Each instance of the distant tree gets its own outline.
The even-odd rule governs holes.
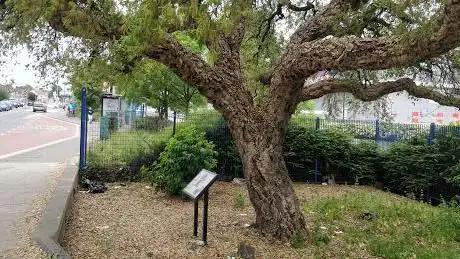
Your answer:
[[[0,89],[0,101],[4,100],[9,98],[9,95],[7,91],[3,89]]]
[[[33,102],[35,102],[37,99],[37,95],[35,93],[31,92],[29,92],[27,96],[27,100]]]
[[[51,87],[51,91],[48,93],[48,97],[50,98],[54,97],[52,96],[59,97],[60,95],[60,91],[61,93],[62,89],[59,85],[55,84],[54,83]]]
[[[298,104],[297,105],[295,113],[297,115],[302,113],[303,112],[308,111],[310,112],[315,110],[315,106],[316,106],[315,102],[310,100],[311,101],[307,101],[301,102]]]
[[[146,102],[151,106],[156,108],[161,118],[168,118],[168,110],[172,110],[188,114],[191,108],[205,104],[204,97],[200,95],[197,89],[191,87],[167,67],[155,61],[145,61],[138,64],[129,75],[119,76],[122,78],[119,90],[122,91],[127,98],[140,102]]]

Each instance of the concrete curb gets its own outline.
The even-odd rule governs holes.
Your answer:
[[[48,202],[47,207],[36,231],[33,233],[32,238],[38,245],[42,249],[54,258],[71,258],[70,254],[65,251],[60,244],[62,240],[65,228],[66,214],[73,201],[74,194],[76,190],[78,182],[78,167],[74,162],[69,162],[60,178],[56,189],[53,195]]]

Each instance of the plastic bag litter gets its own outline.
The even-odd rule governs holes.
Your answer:
[[[108,190],[104,182],[98,181],[93,181],[86,179],[85,182],[86,186],[87,184],[88,192],[91,193],[103,193]]]

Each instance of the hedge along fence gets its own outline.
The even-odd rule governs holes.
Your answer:
[[[219,140],[223,143],[229,142],[230,135],[222,120],[218,114],[214,112],[206,112],[195,116],[191,116],[185,120],[183,116],[178,116],[174,119],[175,115],[171,114],[167,120],[152,116],[134,119],[131,123],[114,123],[118,125],[109,129],[106,125],[95,123],[88,126],[88,139],[98,139],[89,143],[87,153],[87,164],[90,172],[108,172],[115,170],[129,170],[133,177],[136,178],[142,166],[151,166],[159,157],[161,153],[174,133],[182,129],[188,128],[193,125],[200,131],[208,133],[210,139]],[[228,163],[225,157],[223,145],[228,144],[221,144],[216,146],[216,150],[221,152],[220,161],[221,167],[224,170],[234,163]],[[98,173],[99,178],[104,178]],[[221,168],[220,172],[225,175],[222,170]],[[104,131],[104,135],[99,133]]]
[[[439,203],[443,199],[460,201],[460,137],[452,135],[439,136],[432,145],[416,143],[403,142],[395,144],[386,152],[381,153],[380,165],[382,170],[380,173],[383,177],[383,181],[388,189],[392,191],[400,194],[412,196],[419,199],[423,199],[435,203]]]
[[[319,183],[326,179],[331,183],[350,183],[373,184],[375,181],[375,174],[374,163],[378,156],[376,144],[371,142],[355,142],[352,136],[339,129],[334,129],[316,130],[295,125],[290,125],[287,130],[286,135],[286,142],[284,148],[284,156],[290,176],[294,181],[311,182],[315,179],[315,174],[318,174],[316,178]]]
[[[428,184],[411,184],[409,175],[414,174],[422,168],[409,167],[405,170],[401,167],[396,167],[386,160],[400,161],[399,165],[404,165],[403,161],[419,162],[414,157],[406,154],[413,152],[409,147],[416,146],[428,146],[428,141],[440,146],[418,150],[432,153],[440,149],[442,145],[433,140],[442,136],[460,134],[460,127],[452,126],[434,126],[419,124],[393,124],[371,121],[350,121],[317,119],[309,117],[293,117],[287,129],[284,155],[290,176],[295,181],[314,182],[315,178],[319,182],[327,180],[351,184],[356,183],[373,185],[376,180],[384,182],[387,187],[398,193],[418,193],[423,189],[436,188]],[[175,120],[173,115],[166,121],[153,117],[138,118],[132,125],[119,128],[105,140],[99,141],[89,147],[88,164],[95,170],[105,171],[125,167],[135,176],[142,166],[151,167],[164,149],[174,132],[194,126],[198,131],[205,133],[206,139],[214,144],[214,149],[218,153],[216,170],[223,179],[230,179],[243,176],[241,159],[225,121],[215,112],[193,113],[186,118],[178,115]],[[455,176],[449,180],[437,181],[437,185],[450,186],[455,190]],[[424,170],[431,174],[435,167],[426,166]],[[395,183],[407,181],[403,190]],[[452,165],[449,170],[454,176],[456,167]],[[441,193],[429,190],[439,198]],[[407,149],[400,149],[401,145],[406,145]],[[400,160],[395,160],[395,156],[399,156]],[[398,168],[399,172],[392,170]],[[403,143],[392,147],[397,143]]]

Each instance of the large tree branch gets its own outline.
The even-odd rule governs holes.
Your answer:
[[[296,12],[307,12],[310,10],[315,10],[315,6],[311,3],[307,2],[305,6],[297,6],[288,1],[287,3],[278,3],[275,10],[268,17],[263,20],[259,26],[258,32],[256,35],[257,39],[258,38],[262,35],[261,42],[265,42],[264,41],[270,31],[271,25],[274,21],[276,17],[277,18],[279,19],[277,20],[284,19],[283,7],[285,7],[289,10]],[[266,27],[263,33],[262,32],[262,28],[266,23]]]
[[[236,109],[235,104],[239,103],[241,107],[237,109],[249,109],[252,105],[252,100],[246,90],[240,85],[235,85],[235,73],[224,73],[225,68],[215,67],[210,66],[198,55],[193,53],[187,49],[170,36],[168,34],[161,43],[151,47],[145,52],[145,56],[161,62],[167,66],[184,80],[188,84],[197,88],[200,93],[207,97],[214,107],[225,114],[234,111],[230,111],[231,107]],[[234,40],[239,41],[235,37]]]
[[[344,35],[351,33],[348,28],[341,28],[341,30],[337,31],[336,28],[344,17],[347,12],[352,9],[357,9],[360,5],[367,1],[357,0],[332,0],[327,6],[310,19],[302,24],[291,37],[290,42],[290,46],[322,38],[335,32]]]
[[[391,25],[383,19],[379,17],[383,11],[390,11],[385,8],[381,9],[380,5],[372,4],[360,13],[356,13],[355,17],[349,23],[340,25],[345,18],[347,13],[352,10],[356,10],[368,1],[364,0],[332,0],[327,6],[310,19],[303,23],[292,36],[287,49],[294,48],[298,48],[298,45],[303,43],[312,41],[323,38],[329,35],[340,37],[348,35],[354,35],[359,36],[363,33],[364,29],[372,25],[379,25],[385,27],[390,27]],[[265,75],[260,78],[260,82],[265,85],[269,85],[273,74],[270,73]],[[401,15],[397,15],[399,19],[405,22],[412,22],[408,17]]]
[[[116,39],[118,39],[125,34],[124,28],[119,15],[115,13],[103,12],[94,4],[88,4],[87,0],[62,0],[55,4],[57,5],[49,21],[49,25],[55,30],[68,35],[84,38],[95,39],[99,39],[103,41],[110,41]],[[186,17],[185,21],[180,24],[170,24],[166,26],[165,30],[167,33],[171,33],[184,30],[195,29],[197,25],[195,20],[191,17]],[[66,22],[65,21],[66,16],[68,16],[70,12],[78,12],[79,17],[78,20],[71,19]],[[177,5],[185,5],[190,4],[190,0],[180,0],[175,2]],[[201,5],[201,0],[200,0],[196,4]]]
[[[214,104],[217,108],[221,110],[230,105],[230,99],[237,100],[239,97],[247,108],[251,104],[246,102],[251,98],[243,98],[241,88],[235,85],[224,81],[237,81],[234,74],[231,76],[223,76],[227,70],[209,66],[200,56],[193,53],[179,43],[171,35],[166,34],[165,39],[158,43],[151,46],[144,52],[139,54],[132,62],[145,57],[154,59],[164,64],[181,77],[185,82],[195,87]],[[80,35],[81,30],[73,30],[74,27],[80,28],[78,24],[73,24],[70,26],[64,21],[71,9],[71,2],[80,2],[86,0],[63,0],[54,13],[52,18],[49,22],[51,27],[56,30],[72,36],[94,39],[101,39],[104,41],[111,41],[116,40],[123,36],[126,32],[121,24],[112,24],[111,30],[99,30],[95,31],[94,35],[89,34]],[[230,35],[222,35],[219,47],[228,55],[221,55],[229,65],[239,63],[239,47],[244,36],[244,20],[243,18]],[[82,19],[88,24],[96,26],[96,28],[106,28],[98,25],[98,21],[92,11],[88,6],[83,5],[77,8],[82,12]],[[195,24],[194,20],[188,19],[183,25],[170,25],[165,31],[173,31],[193,28]],[[125,67],[126,72],[129,72],[129,63]],[[184,0],[179,4],[187,4],[188,0]],[[223,85],[231,86],[227,90]],[[238,78],[241,82],[243,78]]]
[[[371,23],[380,24],[387,27],[390,25],[373,13],[378,9],[374,6],[371,6],[364,12],[357,17],[353,19],[354,24],[339,28],[340,21],[344,19],[344,15],[350,10],[358,8],[363,3],[358,0],[332,0],[330,4],[323,9],[310,19],[304,22],[291,37],[288,48],[296,48],[298,44],[311,41],[325,37],[329,35],[341,36],[348,35],[361,34],[364,28]],[[260,77],[260,82],[264,85],[269,85],[272,77],[272,73],[268,73]],[[261,29],[259,27],[259,35]]]
[[[429,35],[421,29],[412,31],[401,37],[360,38],[353,36],[338,38],[333,37],[310,41],[301,41],[297,44],[291,44],[286,52],[281,58],[271,78],[271,85],[267,100],[264,104],[267,114],[274,114],[274,120],[284,123],[295,108],[294,100],[301,92],[305,78],[323,69],[332,69],[343,71],[359,69],[372,70],[384,69],[401,66],[410,66],[417,62],[439,56],[460,45],[460,0],[448,0],[444,6],[438,20],[434,22]]]
[[[109,41],[120,38],[124,33],[120,15],[116,13],[105,12],[94,2],[89,2],[86,0],[62,0],[52,4],[56,5],[48,21],[51,28],[64,34],[77,37],[88,39],[105,41]],[[78,19],[64,19],[71,14],[74,16],[78,13]]]
[[[266,18],[260,22],[257,33],[250,38],[255,38],[259,40],[258,47],[256,54],[256,60],[258,61],[261,50],[269,35],[275,33],[273,26],[274,22],[278,20],[281,20],[285,18],[285,16],[283,12],[283,8],[286,8],[291,11],[296,12],[304,12],[304,16],[311,10],[316,13],[315,7],[311,2],[307,2],[305,6],[297,6],[288,1],[289,2],[281,2],[276,5],[276,9]]]
[[[277,68],[277,76],[282,76],[285,80],[293,82],[299,81],[320,70],[328,68],[343,71],[358,69],[374,70],[385,69],[401,66],[409,66],[421,61],[441,55],[460,45],[460,0],[449,0],[443,9],[444,12],[432,28],[432,32],[428,34],[421,29],[412,31],[403,36],[372,38],[360,38],[352,36],[340,38],[333,37],[300,44],[295,48],[291,48],[283,57]]]
[[[460,108],[460,97],[446,95],[437,90],[423,86],[417,86],[414,81],[408,78],[402,78],[395,81],[382,82],[374,84],[370,86],[364,86],[359,80],[322,80],[304,87],[301,95],[297,98],[296,103],[307,100],[315,99],[331,93],[349,92],[356,98],[363,101],[373,101],[391,93],[405,91],[411,96],[433,100],[442,105],[448,106],[452,106]]]
[[[143,54],[147,57],[158,61],[166,65],[182,78],[187,83],[194,86],[204,94],[209,97],[214,96],[213,92],[219,92],[215,85],[215,81],[217,76],[216,71],[203,61],[201,57],[188,50],[178,42],[170,36],[168,34],[163,41],[155,46],[152,46]]]
[[[226,34],[222,32],[219,37],[218,42],[218,53],[217,58],[215,62],[215,66],[222,69],[222,73],[226,73],[228,77],[236,79],[235,83],[236,82],[243,82],[243,73],[241,64],[240,51],[242,41],[245,35],[245,21],[244,17],[241,17],[239,22],[236,25],[232,32]]]
[[[274,114],[274,121],[281,123],[285,123],[289,116],[295,109],[293,102],[293,98],[298,95],[303,85],[304,78],[286,77],[289,73],[297,71],[288,71],[287,64],[290,68],[294,66],[298,57],[288,54],[298,52],[298,47],[306,42],[310,42],[315,40],[320,39],[332,34],[335,30],[335,26],[339,24],[348,10],[357,9],[367,0],[332,0],[329,4],[310,19],[301,25],[291,37],[286,51],[281,58],[280,61],[272,74],[268,74],[259,80],[262,82],[270,82],[270,88],[267,99],[263,104],[266,114]],[[342,33],[347,34],[345,27]],[[284,62],[288,60],[293,63]],[[296,74],[299,76],[305,74]],[[305,77],[309,76],[307,73]]]

